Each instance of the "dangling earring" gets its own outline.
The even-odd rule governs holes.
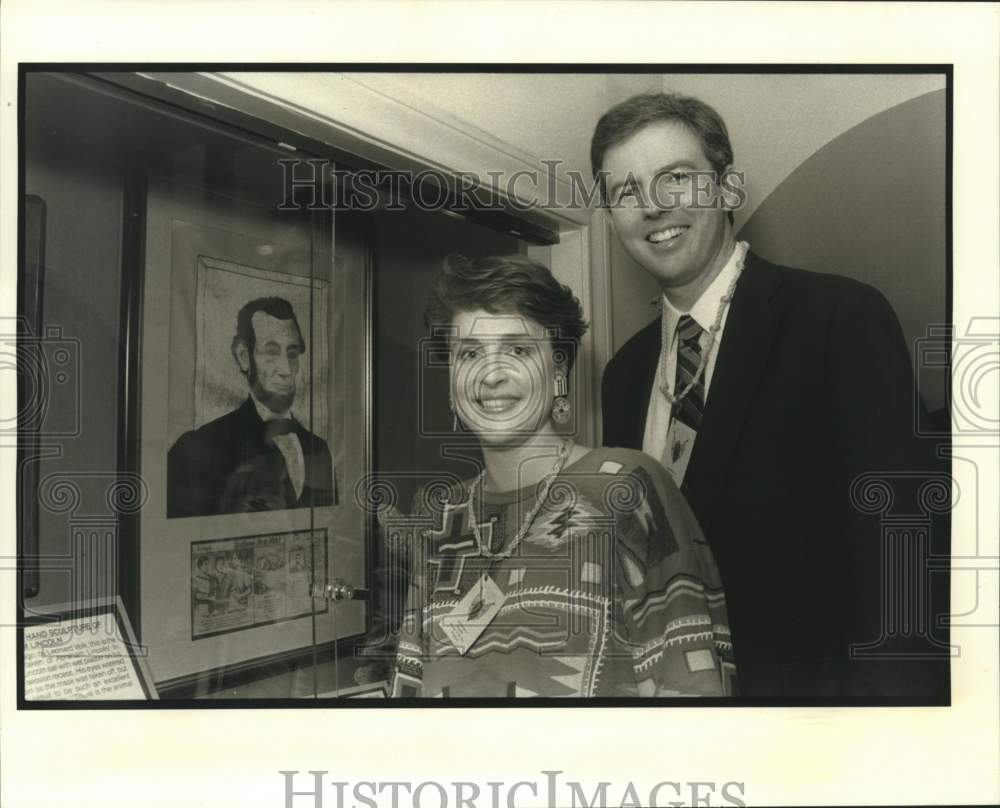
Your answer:
[[[554,385],[555,397],[552,408],[552,416],[554,421],[559,424],[565,424],[569,422],[571,415],[571,406],[567,396],[568,392],[568,388],[566,376],[561,373],[557,373],[554,379]]]
[[[461,431],[461,424],[453,403],[451,397],[449,397],[449,407],[451,411],[453,416],[453,420],[452,431],[457,432]]]

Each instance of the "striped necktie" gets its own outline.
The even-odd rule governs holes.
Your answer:
[[[702,349],[699,341],[704,329],[689,315],[685,314],[678,320],[677,331],[678,336],[675,395],[680,395],[695,379],[702,357]],[[705,404],[704,374],[687,394],[674,408],[673,416],[696,432],[699,428]]]

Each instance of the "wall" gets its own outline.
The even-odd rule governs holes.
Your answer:
[[[491,136],[542,159],[557,159],[565,161],[568,167],[589,175],[589,143],[592,126],[607,106],[608,89],[606,78],[599,74],[547,74],[543,77],[532,74],[448,73],[373,73],[354,76],[366,84],[389,93],[405,93],[429,103],[477,127]]]
[[[662,89],[694,95],[715,107],[726,122],[734,148],[734,163],[736,168],[747,172],[749,195],[748,205],[736,214],[736,227],[741,227],[770,194],[803,162],[832,140],[873,116],[921,95],[945,88],[944,76],[939,74],[915,75],[802,75],[725,74],[721,75],[676,74],[662,77]]]
[[[916,363],[917,341],[928,336],[928,327],[945,322],[945,183],[944,148],[945,106],[944,91],[935,91],[915,98],[874,115],[828,143],[795,168],[756,209],[740,232],[760,253],[777,262],[852,277],[878,288],[893,305]],[[921,394],[930,410],[945,406],[944,374],[920,374]]]

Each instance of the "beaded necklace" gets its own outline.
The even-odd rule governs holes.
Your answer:
[[[707,349],[702,351],[697,370],[689,383],[679,394],[675,395],[670,391],[668,379],[666,340],[666,335],[664,335],[660,358],[659,369],[661,382],[660,390],[671,406],[675,407],[681,402],[699,382],[706,368],[711,351],[716,348],[718,341],[717,335],[721,328],[721,322],[728,305],[732,300],[736,285],[743,271],[747,251],[749,246],[747,242],[739,242],[736,247],[740,254],[737,260],[736,272],[725,294],[720,297],[715,320],[709,329],[711,341]]]
[[[542,488],[533,507],[526,516],[514,539],[507,549],[495,553],[485,546],[479,528],[474,507],[474,502],[477,491],[481,486],[486,474],[485,468],[477,477],[470,487],[469,496],[467,506],[470,520],[479,551],[479,555],[495,560],[501,560],[511,557],[514,551],[525,538],[534,520],[547,499],[550,487],[563,468],[574,444],[572,439],[565,439],[556,461],[552,468],[544,478]]]

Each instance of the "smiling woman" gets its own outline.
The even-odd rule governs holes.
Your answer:
[[[538,343],[544,338],[543,329],[536,323],[517,316],[496,315],[482,309],[458,312],[452,320],[456,334],[455,347],[452,353],[452,400],[458,416],[466,426],[490,441],[511,437],[520,432],[535,432],[545,419],[544,379],[554,375],[551,352],[540,351]]]
[[[411,552],[410,593],[399,637],[392,694],[399,697],[642,696],[733,695],[736,672],[721,583],[713,559],[687,504],[662,467],[638,451],[581,446],[563,426],[571,420],[568,379],[585,326],[578,300],[542,265],[518,255],[470,260],[450,259],[436,277],[429,297],[428,322],[439,333],[447,333],[451,402],[456,421],[476,435],[484,455],[481,473],[453,487],[443,496],[418,496]]]

